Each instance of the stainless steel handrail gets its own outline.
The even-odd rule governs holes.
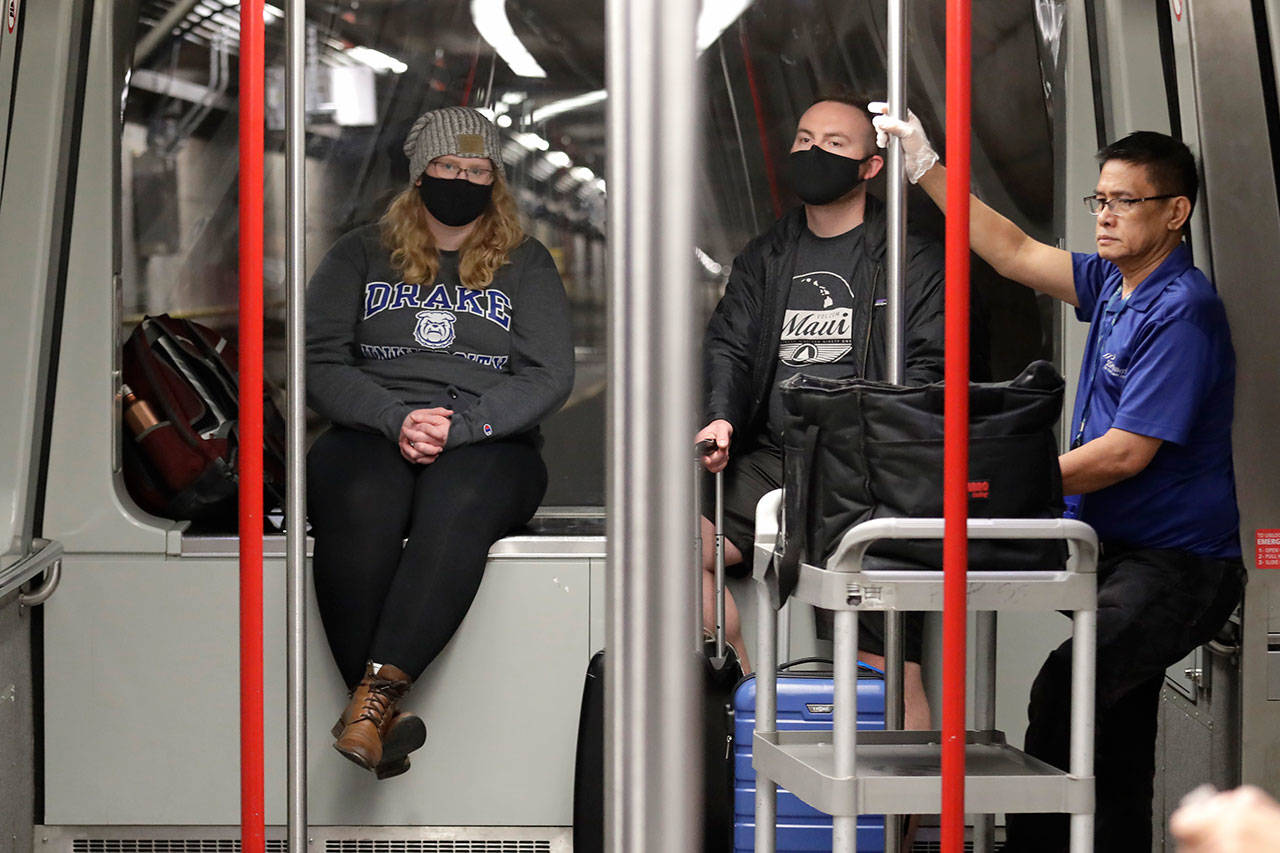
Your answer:
[[[1097,533],[1086,523],[1073,519],[984,519],[968,518],[967,523],[968,539],[1067,539],[1080,547],[1072,552],[1069,565],[1086,567],[1097,563]],[[867,549],[876,541],[882,539],[939,539],[943,536],[944,522],[942,518],[880,518],[859,523],[847,531],[826,564],[831,571],[849,571],[845,566],[859,565]],[[1092,569],[1081,568],[1074,570],[1087,571]],[[971,569],[970,575],[978,574]]]
[[[306,39],[305,0],[286,0],[286,183],[287,213],[286,256],[287,286],[286,305],[288,381],[287,394],[286,583],[287,625],[287,796],[288,850],[297,851],[307,850],[306,677],[306,577],[305,440],[306,418],[305,387],[305,83]]]
[[[32,543],[36,548],[30,553],[16,560],[12,565],[0,570],[0,599],[5,598],[33,578],[56,564],[60,565],[63,554],[63,546],[59,541],[35,539]],[[52,594],[58,583],[59,570],[51,573],[52,577],[47,579],[42,588],[27,596],[32,602],[32,606],[43,603]],[[38,600],[33,599],[38,595],[42,595]]]
[[[898,137],[890,135],[887,153],[887,239],[886,252],[888,287],[887,322],[888,327],[886,360],[889,380],[902,385],[905,381],[905,311],[903,306],[906,223],[906,202],[902,142]],[[888,610],[884,615],[886,730],[902,730],[904,723],[904,664],[905,642],[902,613]],[[891,116],[904,119],[907,115],[905,77],[906,38],[905,33],[905,0],[888,0],[886,21],[887,95]],[[885,853],[898,853],[901,845],[900,817],[886,814]]]
[[[689,449],[694,430],[695,317],[687,302],[694,255],[693,201],[697,80],[694,37],[697,6],[680,0],[606,0],[606,24],[609,244],[609,347],[607,629],[605,752],[605,849],[615,853],[680,852],[701,849],[697,787],[687,765],[700,740],[695,658],[689,651],[696,599],[690,557],[691,525],[695,517]]]
[[[20,604],[25,607],[33,607],[42,605],[51,597],[60,584],[62,562],[60,558],[49,564],[45,574],[45,578],[39,587],[29,592],[20,594],[18,599]]]

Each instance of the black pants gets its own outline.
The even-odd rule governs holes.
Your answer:
[[[1178,550],[1105,548],[1098,575],[1097,654],[1095,758],[1096,796],[1095,852],[1151,851],[1153,779],[1158,702],[1166,668],[1212,638],[1239,602],[1245,574],[1241,561],[1206,558]],[[1025,751],[1059,768],[1069,769],[1071,639],[1051,653],[1032,685]],[[1009,851],[1066,851],[1068,847],[1068,815],[1009,815]]]
[[[341,676],[349,687],[359,682],[367,660],[394,665],[416,678],[443,649],[462,621],[478,589],[492,543],[531,519],[547,487],[547,472],[533,438],[523,437],[447,450],[429,465],[410,464],[402,458],[396,445],[379,435],[334,426],[317,440],[308,455],[308,511],[315,537],[313,568],[316,594],[326,634]]]

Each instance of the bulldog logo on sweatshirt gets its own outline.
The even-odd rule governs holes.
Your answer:
[[[451,311],[437,310],[422,310],[415,315],[418,321],[413,333],[416,341],[423,346],[432,349],[445,349],[455,340],[455,316]]]

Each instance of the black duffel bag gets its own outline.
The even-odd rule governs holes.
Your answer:
[[[829,379],[798,374],[780,383],[786,418],[784,429],[784,549],[777,567],[779,603],[794,591],[800,561],[823,566],[849,528],[868,519],[891,517],[940,518],[943,514],[943,382],[914,388],[860,379]],[[1063,513],[1061,475],[1053,430],[1061,412],[1064,381],[1050,363],[1036,360],[1011,382],[970,384],[969,516],[973,518],[1057,518]],[[1062,567],[1067,553],[1061,540],[972,540],[969,544],[969,566],[982,570],[1041,570]],[[941,540],[881,540],[867,551],[864,568],[942,569]]]

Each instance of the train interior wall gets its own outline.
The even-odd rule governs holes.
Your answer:
[[[190,313],[227,328],[234,294],[234,116],[207,60],[234,43],[190,39],[151,61],[127,102],[121,98],[135,45],[170,3],[110,3],[94,2],[74,210],[60,300],[50,297],[57,172],[53,156],[65,90],[25,70],[13,91],[0,215],[6,313],[0,347],[13,406],[0,410],[0,429],[20,440],[0,458],[0,482],[27,484],[41,457],[40,350],[59,311],[62,325],[41,512],[33,516],[13,489],[10,541],[56,536],[66,546],[63,585],[38,616],[9,598],[0,601],[0,849],[32,850],[32,828],[60,849],[99,838],[230,838],[238,816],[234,547],[225,536],[204,536],[138,510],[120,481],[118,358],[121,337],[143,311]],[[604,540],[590,524],[603,506],[604,305],[603,110],[592,106],[518,129],[563,147],[593,178],[570,181],[562,164],[539,179],[539,152],[512,150],[533,230],[558,255],[574,305],[579,380],[571,406],[548,429],[549,465],[564,472],[548,496],[546,514],[586,520],[589,533],[552,546],[531,536],[497,550],[473,612],[414,700],[429,722],[429,740],[409,777],[377,786],[332,754],[325,737],[341,695],[312,604],[308,650],[311,820],[330,838],[507,839],[566,851],[578,700],[586,659],[603,641]],[[1204,160],[1205,196],[1194,223],[1193,246],[1228,301],[1241,371],[1237,418],[1237,461],[1247,561],[1254,530],[1280,527],[1280,473],[1268,447],[1278,407],[1270,384],[1280,370],[1267,322],[1279,306],[1267,282],[1280,261],[1246,234],[1280,232],[1274,186],[1238,168],[1273,169],[1264,64],[1256,28],[1278,25],[1279,4],[1233,1],[1230,20],[1196,3],[1110,4],[1070,1],[987,4],[975,25],[975,187],[1035,235],[1080,250],[1092,245],[1092,223],[1078,203],[1094,181],[1096,141],[1144,126],[1181,133]],[[841,78],[871,89],[883,58],[883,7],[820,3],[803,19],[789,1],[760,0],[702,56],[706,168],[695,191],[707,201],[697,236],[703,259],[690,292],[691,310],[708,311],[738,249],[790,201],[774,175],[798,113],[821,81]],[[1239,634],[1241,648],[1202,652],[1171,670],[1163,701],[1156,825],[1207,769],[1220,786],[1244,779],[1279,789],[1280,736],[1268,636],[1280,636],[1280,596],[1273,578],[1254,569]],[[369,218],[393,183],[387,133],[321,122],[308,146],[308,266],[351,223]],[[1073,380],[1083,341],[1080,324],[977,268],[988,321],[980,357],[1000,379],[1038,355],[1052,355]],[[521,28],[558,47],[545,99],[603,87],[601,9],[560,24],[555,5],[522,4]],[[1046,651],[1066,636],[1068,624],[1020,614],[1001,619],[997,723],[1016,744],[1025,723],[1025,692]],[[268,824],[284,824],[283,562],[277,551],[267,561],[268,666]],[[918,3],[911,16],[911,99],[942,147],[941,3]],[[419,64],[408,76],[442,99],[459,96],[475,34],[444,37],[439,54],[398,38],[382,4],[364,3],[383,27],[374,46],[411,51]],[[23,4],[24,53],[69,68],[71,0]],[[279,315],[283,158],[268,153],[268,301]],[[381,116],[410,117],[431,101],[384,73],[374,84]],[[518,89],[495,58],[471,75],[492,102]],[[166,130],[184,119],[196,122],[182,143],[157,160]],[[802,613],[793,626],[793,657],[812,649],[811,622]],[[451,33],[464,6],[445,4],[428,23]],[[276,325],[267,373],[281,377],[282,329]],[[16,61],[15,41],[0,30],[0,73]],[[936,698],[940,675],[934,627],[927,673]],[[936,230],[939,220],[912,194],[913,219]],[[162,87],[194,81],[208,85],[191,100]],[[369,34],[331,21],[329,35]]]

